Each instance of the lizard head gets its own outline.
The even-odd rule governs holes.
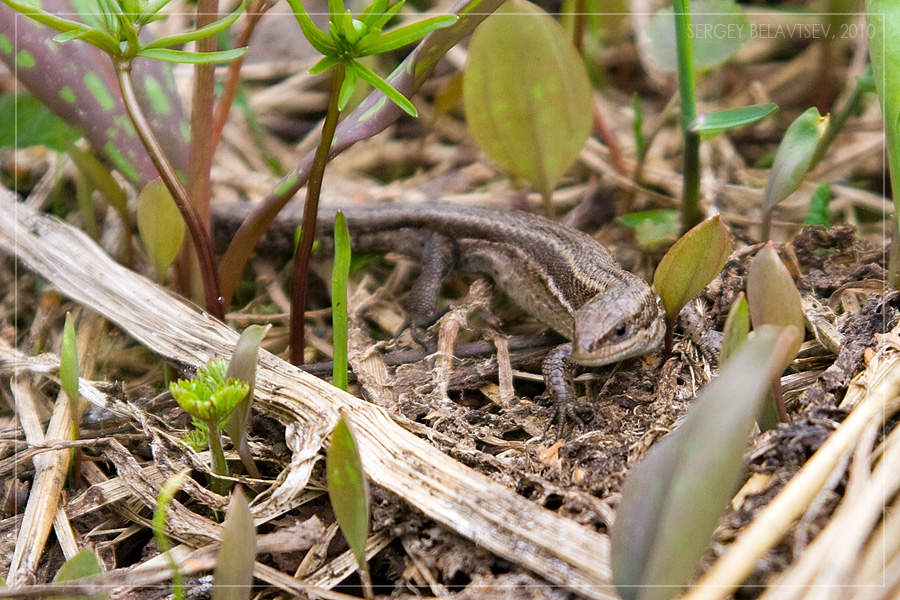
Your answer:
[[[614,287],[591,299],[576,311],[571,357],[577,363],[588,366],[601,366],[648,353],[659,346],[665,336],[665,323],[655,293],[641,280],[633,284]]]

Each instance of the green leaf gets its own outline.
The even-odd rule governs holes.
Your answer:
[[[64,563],[53,580],[58,583],[76,581],[88,577],[99,575],[103,573],[102,565],[92,548],[83,548],[70,559]],[[98,594],[90,596],[85,595],[73,596],[59,596],[60,600],[104,600],[108,598],[108,594]]]
[[[62,18],[38,8],[31,4],[17,0],[1,0],[6,4],[18,12],[61,33],[66,33],[72,31],[77,31],[86,33],[95,32],[90,39],[85,40],[112,56],[118,54],[119,50],[117,40],[100,30],[75,21]]]
[[[365,563],[365,542],[368,534],[369,514],[369,492],[356,443],[350,426],[346,417],[342,417],[335,427],[326,456],[326,475],[329,498],[341,531],[359,563]]]
[[[817,187],[810,199],[810,206],[803,220],[803,224],[808,225],[820,225],[826,227],[831,227],[831,221],[828,208],[831,200],[831,192],[830,185],[827,181],[823,181]]]
[[[334,56],[325,56],[309,69],[308,73],[313,75],[322,73],[338,64],[342,60],[338,57]]]
[[[732,0],[695,0],[690,3],[691,11],[691,26],[688,34],[693,43],[695,68],[701,72],[719,65],[734,56],[743,44],[750,36],[750,23],[740,6]],[[678,71],[677,54],[673,50],[675,46],[675,27],[672,7],[668,6],[656,12],[649,23],[646,32],[649,43],[641,48],[653,64],[665,71],[674,72]]]
[[[766,328],[755,333],[722,369],[720,375],[702,390],[682,424],[660,443],[653,447],[627,476],[611,537],[611,552],[613,580],[623,600],[667,600],[677,594],[695,574],[698,563],[708,544],[720,515],[726,507],[741,477],[750,432],[758,416],[772,376],[777,373],[793,332]]]
[[[182,487],[189,472],[184,471],[169,478],[163,485],[157,498],[157,506],[153,514],[152,527],[153,534],[160,552],[165,555],[173,575],[173,593],[175,600],[180,600],[184,598],[183,587],[183,577],[177,563],[169,551],[171,546],[166,536],[166,521],[169,507],[173,500],[175,495]]]
[[[363,22],[371,29],[374,20],[381,16],[388,8],[390,0],[374,0],[371,4],[364,9],[359,18]],[[402,0],[393,7],[401,6],[404,4],[405,0]]]
[[[405,4],[405,0],[401,0],[386,10],[373,10],[371,13],[363,12],[363,20],[369,26],[370,30],[380,30],[387,24],[394,15],[398,13]],[[380,2],[376,1],[372,6]]]
[[[522,0],[509,0],[477,28],[471,40],[464,82],[464,100],[466,116],[472,133],[479,145],[492,159],[516,176],[528,181],[546,198],[550,197],[559,179],[576,159],[591,131],[593,111],[592,93],[583,61],[571,44],[570,37],[555,20],[534,5]]]
[[[346,15],[349,11],[346,10],[343,0],[328,0],[329,16],[329,21],[333,23],[338,21]]]
[[[797,333],[796,343],[779,372],[783,371],[790,363],[799,349],[803,339],[804,323],[801,299],[790,273],[776,252],[772,242],[768,242],[758,253],[750,263],[747,276],[747,300],[752,324],[755,330],[763,325],[772,325],[793,328]]]
[[[343,111],[352,96],[357,84],[358,76],[357,61],[348,61],[344,63],[345,77],[339,92],[340,96],[339,95],[338,110]]]
[[[746,298],[744,293],[740,292],[730,309],[723,330],[723,335],[719,361],[719,366],[724,365],[727,361],[745,341],[749,334],[750,326],[750,320]]]
[[[287,0],[302,31],[308,42],[320,53],[326,56],[332,56],[336,55],[336,47],[334,42],[329,34],[315,26],[302,4],[301,0]]]
[[[828,116],[822,117],[816,108],[812,107],[803,113],[789,126],[778,148],[764,194],[764,209],[769,215],[775,206],[793,193],[800,185],[808,170],[819,141],[827,128]]]
[[[374,39],[370,42],[365,40],[357,46],[358,56],[374,55],[392,51],[414,42],[418,40],[434,30],[449,26],[457,22],[458,18],[456,15],[446,15],[431,18],[393,30]]]
[[[138,195],[137,212],[137,224],[140,237],[154,267],[157,281],[164,283],[168,269],[178,255],[184,242],[185,232],[185,223],[171,194],[160,179],[156,179],[145,186]]]
[[[680,311],[689,301],[703,290],[720,272],[731,252],[731,237],[727,229],[717,215],[704,221],[687,232],[673,245],[660,262],[654,275],[654,285],[661,299],[669,321],[674,322]]]
[[[679,226],[678,219],[678,211],[670,209],[658,209],[638,212],[621,215],[618,219],[622,224],[634,231],[637,241],[645,248],[653,247],[665,241],[676,239]]]
[[[375,88],[382,92],[405,112],[411,116],[416,117],[418,116],[417,110],[409,100],[373,71],[359,61],[353,61],[358,73],[358,76]]]
[[[143,11],[143,14],[146,18],[138,21],[140,22],[147,23],[146,17],[155,15],[171,2],[171,0],[153,0],[147,4]]]
[[[247,47],[236,49],[212,52],[190,52],[161,48],[156,48],[141,50],[135,56],[139,56],[169,62],[191,64],[207,64],[229,62],[242,56],[246,53]]]
[[[165,48],[170,46],[181,45],[206,38],[215,35],[231,26],[239,17],[243,13],[244,5],[242,1],[234,12],[203,27],[178,34],[164,37],[154,40],[142,47],[142,51],[155,48]]]
[[[350,234],[345,215],[339,210],[336,215],[334,231],[335,245],[335,255],[332,276],[332,309],[333,331],[333,385],[345,391],[348,391],[348,354],[349,350],[348,317],[348,300],[347,289],[351,259]]]
[[[78,387],[80,369],[75,329],[71,314],[67,312],[63,332],[60,355],[60,364],[59,371],[61,387],[72,405],[77,406],[80,398]]]
[[[67,143],[71,143],[83,136],[78,129],[71,127],[27,91],[22,90],[15,93],[7,93],[0,95],[0,122],[5,123],[0,129],[0,148],[25,148],[43,145],[58,151],[66,150]]]
[[[246,397],[235,407],[225,426],[225,430],[231,439],[247,471],[251,476],[260,477],[247,442],[247,423],[249,419],[255,384],[259,348],[262,340],[272,326],[268,324],[264,326],[256,325],[250,325],[243,331],[235,347],[225,375],[225,379],[237,379],[247,384],[248,388]]]
[[[212,600],[247,600],[251,594],[256,551],[256,540],[254,520],[245,496],[239,487],[233,494],[226,513],[221,541],[214,572]]]
[[[723,110],[699,115],[694,123],[689,127],[692,131],[705,136],[713,136],[719,133],[733,129],[750,125],[760,121],[778,110],[777,104],[772,103],[748,106],[733,109]]]

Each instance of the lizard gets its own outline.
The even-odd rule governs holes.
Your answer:
[[[486,274],[519,306],[569,340],[551,351],[543,362],[542,371],[552,401],[568,407],[576,400],[570,373],[571,361],[584,366],[603,366],[652,352],[662,343],[666,327],[658,297],[645,280],[621,268],[603,246],[587,234],[548,219],[521,211],[503,211],[475,206],[440,203],[416,204],[387,204],[344,207],[354,250],[394,251],[422,260],[422,272],[410,291],[409,326],[426,327],[435,321],[435,307],[442,280],[453,269]],[[289,203],[279,214],[259,245],[268,253],[292,254],[295,227],[302,221],[302,205]],[[217,246],[226,244],[253,206],[248,203],[223,203],[212,206]],[[317,228],[321,234],[331,229],[336,208],[320,207]],[[563,409],[572,417],[570,408]]]

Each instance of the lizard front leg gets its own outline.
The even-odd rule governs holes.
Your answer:
[[[573,373],[575,365],[571,358],[572,343],[565,343],[554,348],[545,358],[542,363],[542,373],[547,389],[546,393],[553,404],[551,417],[547,422],[542,433],[543,438],[551,426],[556,424],[558,436],[562,439],[567,423],[574,422],[576,427],[581,427],[585,424],[579,412],[578,399],[573,380]]]

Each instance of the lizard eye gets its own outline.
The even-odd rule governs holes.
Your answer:
[[[624,336],[627,332],[628,329],[626,324],[622,323],[621,323],[616,327],[615,332],[616,336],[620,338]]]

